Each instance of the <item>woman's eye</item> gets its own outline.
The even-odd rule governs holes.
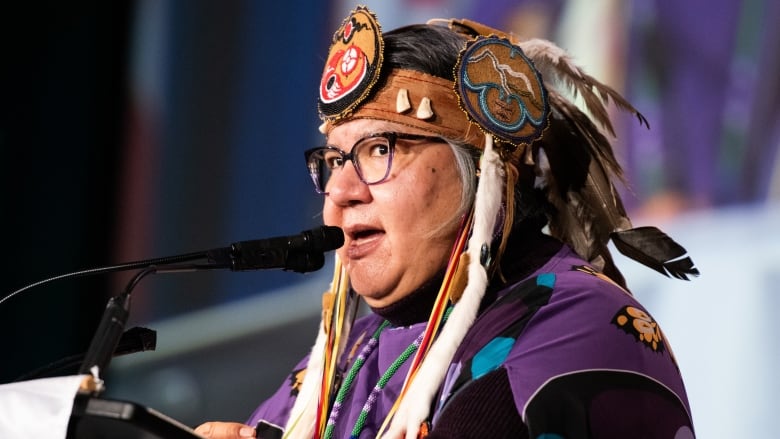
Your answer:
[[[370,146],[369,151],[369,156],[374,157],[381,157],[387,155],[389,152],[389,146],[385,143],[377,143]]]
[[[327,167],[331,169],[339,168],[339,167],[343,166],[343,157],[337,154],[326,154],[324,157],[324,161]]]

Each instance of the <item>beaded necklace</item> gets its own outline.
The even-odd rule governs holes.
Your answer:
[[[385,320],[377,329],[363,348],[350,369],[335,399],[324,435],[324,439],[331,439],[343,403],[357,375],[367,359],[377,346],[379,337],[384,329],[389,326],[389,322]],[[358,438],[364,427],[368,415],[374,407],[380,393],[392,377],[420,346],[424,333],[421,333],[394,361],[382,375],[366,400],[351,432],[350,438]]]
[[[368,415],[375,405],[379,395],[389,381],[403,364],[418,350],[427,332],[423,331],[392,363],[379,379],[366,400],[350,434],[350,439],[357,439],[365,426]],[[390,325],[386,319],[375,331],[354,362],[336,396],[323,438],[332,439],[337,419],[344,401],[357,375],[367,359],[377,346],[379,338],[384,329]],[[448,317],[452,307],[448,307],[445,313],[443,321]]]

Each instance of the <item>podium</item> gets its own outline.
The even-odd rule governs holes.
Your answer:
[[[80,394],[75,398],[67,434],[67,439],[191,439],[203,438],[190,428],[154,410],[132,402],[108,399]]]

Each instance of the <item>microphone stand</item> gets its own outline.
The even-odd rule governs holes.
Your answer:
[[[100,393],[103,389],[101,376],[107,368],[124,334],[126,324],[129,316],[132,291],[143,278],[150,274],[159,273],[171,273],[218,268],[224,267],[213,264],[173,264],[160,267],[151,265],[139,271],[128,283],[122,293],[109,299],[99,325],[94,334],[78,373],[91,375],[97,384],[95,393]]]
[[[97,382],[101,382],[100,375],[106,370],[123,335],[129,314],[132,290],[144,277],[157,272],[157,266],[149,266],[139,272],[130,280],[122,293],[109,299],[100,323],[95,333],[79,370],[79,374],[91,374]],[[97,392],[102,391],[102,386],[98,385]]]
[[[66,439],[75,439],[113,437],[131,439],[193,439],[200,437],[188,426],[146,407],[128,401],[102,399],[100,395],[105,389],[100,373],[106,370],[122,337],[129,316],[131,293],[135,286],[147,275],[160,272],[188,271],[197,269],[198,265],[180,265],[160,268],[149,266],[138,272],[128,283],[121,295],[110,298],[81,366],[79,373],[89,375],[82,384],[76,396],[67,429]]]

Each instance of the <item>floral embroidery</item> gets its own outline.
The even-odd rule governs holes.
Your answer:
[[[651,316],[646,312],[633,306],[625,306],[616,314],[612,321],[616,325],[628,333],[634,335],[637,341],[641,342],[656,352],[663,352],[665,349],[664,338],[659,326]]]

